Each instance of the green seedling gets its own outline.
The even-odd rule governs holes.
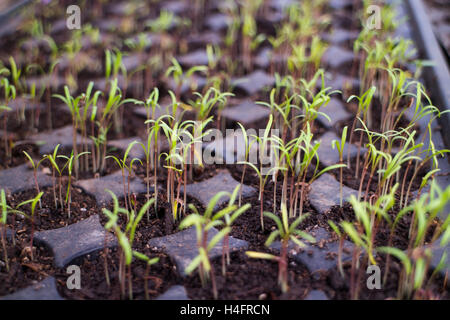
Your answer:
[[[159,258],[158,257],[154,258],[150,258],[144,254],[138,252],[133,250],[133,256],[138,259],[144,261],[146,264],[146,268],[144,276],[144,287],[146,300],[150,300],[150,298],[148,286],[148,279],[151,265],[153,265],[159,262]]]
[[[345,126],[342,133],[341,140],[339,141],[336,140],[332,141],[333,150],[335,148],[336,148],[338,152],[339,156],[339,162],[340,164],[344,164],[343,160],[343,156],[347,134],[347,126]],[[343,167],[340,167],[340,207],[342,207],[343,203]]]
[[[7,204],[6,199],[6,197],[4,189],[2,189],[0,195],[0,205],[2,212],[0,222],[0,228],[1,226],[0,232],[3,252],[4,254],[4,258],[6,270],[8,273],[10,269],[9,266],[9,262],[7,249],[6,244],[6,230],[7,218],[8,214],[11,209]],[[13,238],[15,238],[15,236],[13,233]]]
[[[0,87],[4,87],[4,102],[3,100],[4,105],[0,105],[0,113],[3,117],[4,135],[4,147],[5,153],[8,158],[11,157],[11,149],[8,142],[7,124],[8,116],[8,112],[12,110],[9,105],[12,101],[16,99],[16,87],[10,83],[7,78],[2,78],[0,81]]]
[[[33,159],[26,151],[23,151],[23,152],[31,165],[33,168],[33,174],[36,190],[38,194],[40,193],[39,182],[38,184],[37,176],[38,170],[40,166],[45,159],[46,158],[43,158],[40,160],[36,162]],[[41,207],[41,202],[40,205]]]
[[[281,219],[277,216],[269,212],[264,212],[265,216],[273,220],[277,224],[277,229],[271,233],[265,243],[268,248],[279,236],[281,243],[280,256],[271,255],[273,254],[250,251],[245,252],[250,258],[265,259],[277,261],[279,270],[278,275],[278,280],[283,292],[287,292],[289,287],[288,286],[288,248],[290,241],[301,247],[307,246],[298,238],[303,238],[311,243],[315,243],[315,238],[305,232],[298,229],[298,226],[309,216],[306,214],[298,218],[289,225],[287,207],[282,203],[282,215]]]
[[[22,215],[29,219],[31,223],[30,244],[30,248],[31,260],[33,260],[33,249],[32,251],[34,238],[35,224],[35,219],[36,207],[37,203],[39,203],[44,193],[40,192],[35,198],[28,200],[25,201],[21,203],[16,207],[18,208],[22,207],[29,204],[30,204],[31,214],[27,215],[23,212],[16,210],[14,210],[14,212]]]
[[[171,58],[172,66],[168,68],[165,74],[166,78],[172,76],[174,82],[176,86],[175,95],[178,102],[180,100],[182,85],[186,82],[191,82],[193,74],[197,72],[201,72],[206,73],[209,69],[205,66],[194,66],[185,71],[183,70],[181,66],[175,58]]]
[[[72,184],[73,170],[74,165],[81,156],[89,154],[89,152],[84,152],[80,153],[75,156],[73,150],[72,151],[70,157],[65,156],[63,155],[59,155],[58,158],[62,158],[66,160],[66,162],[62,170],[67,169],[68,173],[68,181],[65,201],[67,205],[68,220],[69,219],[71,218],[71,204],[72,200],[71,191]]]
[[[243,206],[238,205],[236,211],[224,214],[224,225],[228,228],[227,230],[231,231],[232,225],[241,215],[251,208],[251,204],[246,204]],[[230,253],[229,240],[230,236],[228,231],[224,236],[223,240],[222,249],[222,273],[225,277],[226,271],[226,266],[230,264]],[[230,196],[230,201],[229,199],[228,207],[233,207],[238,193],[242,188],[242,183],[235,188],[233,192]]]
[[[57,200],[58,198],[56,194],[56,172],[58,173],[59,177],[58,183],[60,206],[63,210],[64,206],[63,204],[62,189],[62,170],[59,166],[57,162],[58,154],[58,150],[60,146],[59,143],[54,149],[53,153],[48,155],[44,155],[44,159],[46,159],[50,162],[52,169],[52,177],[53,191],[55,208],[58,208],[58,202]]]
[[[132,278],[131,269],[131,265],[133,258],[133,245],[135,238],[137,228],[144,215],[149,207],[152,206],[155,199],[151,199],[144,204],[137,214],[136,214],[134,210],[129,211],[118,207],[118,201],[114,193],[109,190],[107,190],[113,198],[114,206],[113,212],[103,207],[102,211],[108,219],[108,221],[105,225],[105,229],[108,231],[112,230],[117,238],[120,247],[119,280],[123,299],[126,295],[126,281],[128,277],[128,296],[131,301],[133,298]],[[128,220],[124,229],[122,230],[120,226],[117,224],[120,213],[126,213]],[[152,260],[153,264],[156,263],[156,260]],[[143,257],[138,254],[141,258]]]
[[[248,161],[241,161],[237,164],[243,164],[248,166],[254,170],[257,175],[259,179],[259,189],[260,211],[260,217],[261,227],[264,231],[263,207],[264,201],[264,189],[267,181],[271,173],[277,170],[281,170],[281,168],[275,167],[272,166],[266,174],[264,174],[263,167],[263,156],[266,155],[266,151],[269,146],[270,139],[269,134],[272,126],[273,118],[271,114],[262,138],[254,134],[253,137],[258,143],[260,155],[260,164],[259,168],[254,164]]]
[[[135,141],[129,144],[126,150],[122,159],[120,159],[112,155],[104,157],[108,160],[110,158],[114,160],[121,169],[123,184],[123,192],[126,210],[131,210],[132,206],[131,205],[131,198],[130,187],[131,177],[133,173],[133,166],[137,161],[142,165],[141,159],[135,158],[131,159],[128,163],[128,157],[129,153],[134,146],[139,143]],[[125,176],[125,170],[129,171],[128,172],[127,183]]]
[[[356,217],[356,222],[352,223],[347,221],[342,221],[340,225],[345,233],[349,236],[356,246],[353,252],[350,285],[350,294],[353,299],[357,299],[359,294],[359,281],[363,267],[359,265],[359,257],[363,249],[368,258],[368,262],[372,265],[377,265],[374,254],[375,250],[375,236],[382,221],[384,220],[391,224],[391,220],[388,214],[389,210],[393,208],[395,204],[395,193],[398,187],[397,183],[389,194],[379,197],[374,204],[366,202],[361,202],[352,194],[349,200]]]
[[[71,96],[69,89],[66,85],[64,88],[65,96],[56,94],[52,96],[59,99],[69,108],[72,117],[73,139],[73,148],[75,159],[74,167],[76,176],[77,178],[80,166],[78,162],[78,153],[79,155],[77,138],[78,134],[78,129],[80,129],[82,138],[82,152],[86,153],[88,149],[87,128],[87,121],[91,111],[91,115],[92,113],[91,107],[96,108],[97,102],[100,95],[102,94],[101,91],[97,91],[92,95],[94,83],[90,82],[86,90],[86,92],[80,95],[75,98]],[[81,171],[87,171],[89,166],[87,156],[86,161],[81,163]]]
[[[225,192],[219,192],[211,199],[204,213],[200,214],[196,207],[190,203],[189,207],[193,212],[181,221],[179,228],[183,229],[195,226],[197,237],[197,244],[199,252],[198,256],[188,265],[185,271],[186,274],[191,274],[194,270],[198,268],[201,281],[203,286],[205,286],[208,280],[211,279],[212,289],[214,298],[218,299],[218,293],[214,271],[214,267],[211,263],[208,253],[231,231],[229,226],[222,229],[208,242],[208,231],[212,228],[223,224],[222,218],[236,209],[236,206],[228,206],[214,214],[213,211],[219,199],[225,196],[229,196],[229,193]]]

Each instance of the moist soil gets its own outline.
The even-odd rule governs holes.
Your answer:
[[[105,252],[103,251],[87,255],[72,262],[78,265],[83,272],[82,282],[80,290],[69,290],[65,284],[68,276],[63,270],[57,272],[56,277],[59,283],[58,289],[61,295],[66,298],[78,300],[93,299],[99,299],[116,300],[124,298],[128,299],[128,290],[125,297],[122,297],[119,276],[119,262],[117,249],[112,250],[107,250],[107,261],[110,284],[109,286],[106,280],[105,269]],[[136,246],[135,250],[146,255],[150,258],[159,258],[159,262],[151,266],[147,278],[146,275],[146,264],[141,261],[134,261],[132,265],[133,299],[140,300],[145,299],[145,281],[147,281],[149,298],[155,298],[163,293],[172,286],[180,283],[179,277],[176,272],[175,266],[167,255],[153,250],[148,247]],[[141,242],[138,237],[136,241]]]
[[[29,233],[24,230],[18,230],[14,247],[12,240],[6,243],[9,266],[9,273],[6,269],[6,265],[4,265],[4,254],[3,247],[0,246],[1,265],[0,266],[0,296],[4,296],[25,288],[34,283],[41,281],[49,275],[54,274],[53,261],[51,250],[44,246],[36,243],[31,250],[30,243]]]
[[[41,199],[41,208],[38,203],[35,210],[34,223],[35,231],[51,230],[79,222],[95,214],[99,214],[99,209],[94,198],[86,194],[79,188],[73,187],[71,192],[72,196],[70,219],[66,204],[62,210],[58,199],[58,205],[56,207],[53,195],[53,187],[41,189],[44,193]],[[31,228],[30,220],[20,215],[8,215],[9,227],[18,230],[26,229],[27,233]],[[16,194],[12,197],[8,197],[8,203],[14,208],[24,201],[34,198],[37,193],[35,188],[27,191]],[[18,208],[29,216],[31,213],[31,206],[29,204]],[[63,187],[62,195],[65,197],[66,188]],[[57,186],[57,198],[59,193]]]
[[[289,266],[288,277],[290,285],[289,293],[283,294],[278,284],[277,278],[278,270],[278,265],[276,262],[258,259],[251,259],[246,256],[245,252],[240,251],[231,254],[231,263],[227,266],[225,275],[222,274],[222,258],[212,260],[212,266],[215,271],[218,294],[218,299],[235,300],[252,300],[299,299],[303,299],[306,295],[311,287],[311,276],[306,269],[292,260],[289,261]],[[214,298],[210,284],[203,288],[198,274],[193,274],[186,279],[185,284],[189,298],[196,300],[212,299]]]

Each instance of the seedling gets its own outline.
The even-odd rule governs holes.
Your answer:
[[[21,203],[16,207],[19,208],[28,204],[32,205],[31,206],[31,213],[28,215],[20,211],[16,210],[13,212],[18,213],[24,216],[30,220],[31,222],[30,244],[30,248],[31,260],[33,260],[33,249],[32,251],[33,245],[35,226],[35,216],[36,206],[39,201],[40,203],[40,200],[44,193],[40,192],[35,198],[28,200],[25,201]]]
[[[181,66],[175,58],[171,58],[172,66],[168,68],[165,74],[166,78],[172,76],[174,82],[176,86],[175,93],[178,102],[180,100],[182,85],[187,82],[189,83],[192,79],[195,72],[201,72],[206,73],[208,69],[206,66],[194,66],[190,68],[186,71],[183,70]]]
[[[68,174],[68,181],[65,201],[67,205],[68,219],[70,219],[71,215],[71,203],[72,198],[71,193],[72,179],[73,167],[74,165],[81,156],[89,154],[89,152],[83,152],[74,156],[74,154],[73,149],[69,158],[63,155],[59,155],[58,158],[62,158],[66,160],[66,163],[61,171],[62,171],[67,168]]]
[[[279,170],[282,168],[275,167],[271,167],[266,174],[264,174],[263,167],[263,156],[266,155],[266,150],[269,146],[268,144],[270,141],[269,133],[271,129],[273,119],[271,114],[263,136],[264,137],[260,137],[256,135],[252,136],[258,141],[260,156],[260,164],[259,168],[254,164],[250,162],[246,161],[241,161],[237,163],[247,165],[254,170],[257,175],[259,179],[259,189],[260,211],[260,217],[261,227],[264,231],[263,209],[264,199],[264,188],[269,177],[271,173],[277,170]]]
[[[353,299],[357,299],[359,289],[358,285],[362,269],[359,265],[359,258],[362,248],[368,257],[368,261],[373,265],[377,264],[374,256],[375,248],[374,243],[376,233],[382,219],[386,220],[391,225],[391,220],[388,214],[389,210],[395,205],[395,193],[398,187],[397,183],[389,194],[379,197],[374,204],[366,202],[360,202],[353,194],[349,199],[358,222],[353,223],[346,221],[341,221],[341,226],[344,231],[356,245],[353,252],[350,285],[350,294]],[[356,276],[356,269],[358,265],[358,276]]]
[[[52,177],[53,191],[55,208],[58,208],[58,205],[56,193],[56,172],[58,172],[59,176],[58,184],[59,186],[59,196],[60,204],[61,208],[64,208],[63,204],[62,189],[62,170],[57,163],[58,154],[58,150],[60,146],[59,143],[54,149],[53,153],[48,155],[44,155],[44,159],[46,159],[50,162],[52,169]]]
[[[150,258],[144,254],[138,252],[133,250],[133,256],[138,259],[144,261],[146,264],[146,268],[144,276],[144,284],[145,296],[146,300],[150,300],[150,298],[148,286],[148,279],[151,265],[153,265],[159,262],[159,258],[158,257],[154,258]]]
[[[216,300],[218,298],[218,294],[213,266],[208,255],[208,253],[232,230],[228,226],[219,231],[208,243],[208,231],[213,227],[222,225],[224,223],[220,219],[235,210],[237,206],[228,206],[214,214],[213,215],[213,210],[220,198],[229,195],[227,192],[219,192],[211,199],[204,213],[200,214],[196,207],[190,203],[189,207],[194,213],[189,215],[181,221],[179,228],[184,229],[190,227],[195,226],[197,233],[197,244],[199,252],[198,256],[192,260],[185,270],[186,274],[191,274],[195,269],[199,268],[199,275],[203,286],[205,286],[208,280],[211,279],[213,295]]]
[[[69,109],[72,116],[73,140],[73,148],[75,159],[74,167],[76,177],[78,177],[79,167],[78,158],[78,143],[77,138],[79,129],[81,130],[82,142],[82,152],[86,153],[88,149],[87,130],[87,124],[90,108],[97,108],[97,103],[98,99],[101,94],[101,91],[96,91],[91,98],[92,90],[95,83],[90,82],[85,93],[75,98],[71,96],[69,89],[66,85],[64,88],[65,96],[56,94],[52,96],[59,99],[65,103]],[[85,162],[82,162],[81,171],[88,171],[88,157]]]
[[[231,232],[232,225],[237,218],[251,208],[251,204],[246,204],[243,206],[238,205],[236,211],[224,214],[224,219],[225,225]],[[222,249],[222,273],[225,277],[226,271],[226,266],[230,264],[230,256],[229,237],[230,237],[229,232],[224,235]],[[227,207],[233,207],[236,199],[237,193],[242,189],[243,183],[235,187],[233,192],[230,196],[230,200]]]
[[[11,208],[7,205],[5,192],[2,188],[0,195],[0,207],[1,205],[2,213],[0,223],[0,227],[1,237],[2,247],[4,255],[4,258],[6,269],[9,273],[9,263],[8,254],[6,246],[6,231],[7,217],[8,213]],[[13,238],[15,238],[15,235],[13,235]]]
[[[100,136],[97,138],[96,143],[101,144],[97,157],[100,161],[99,170],[100,172],[104,172],[105,165],[105,161],[107,142],[107,137],[106,133],[108,132],[111,122],[112,118],[117,118],[117,113],[120,107],[124,104],[135,101],[130,99],[126,99],[122,100],[122,93],[118,85],[118,81],[116,77],[115,79],[111,81],[111,84],[107,101],[105,106],[100,111],[98,122]],[[116,121],[116,126],[122,124]],[[121,131],[121,128],[118,128],[119,132]]]
[[[332,143],[333,149],[336,148],[338,152],[339,156],[339,163],[344,165],[343,160],[343,155],[347,134],[347,126],[345,126],[342,133],[341,139],[340,141],[334,140]],[[343,203],[343,167],[340,167],[340,207],[342,207]]]
[[[145,203],[139,211],[137,215],[134,210],[129,211],[119,208],[117,198],[111,190],[107,190],[113,198],[114,204],[113,212],[105,208],[101,211],[106,215],[109,220],[105,225],[106,230],[112,230],[117,238],[119,245],[120,245],[119,278],[121,289],[122,297],[126,297],[126,281],[128,277],[128,296],[131,301],[133,298],[133,291],[132,284],[131,265],[134,252],[132,248],[134,243],[136,230],[139,224],[147,210],[153,203],[156,199],[151,199]],[[122,230],[118,223],[119,213],[126,213],[128,220],[124,229]],[[148,266],[157,262],[157,261],[153,259],[148,261]],[[144,258],[139,254],[137,254],[140,258]]]
[[[373,97],[376,91],[376,87],[372,86],[369,90],[364,93],[361,97],[353,96],[350,97],[347,102],[349,102],[354,99],[358,99],[358,109],[356,117],[353,122],[352,127],[350,131],[349,144],[351,144],[353,140],[353,134],[355,130],[356,126],[357,120],[361,113],[363,114],[362,122],[365,123],[369,117],[370,120],[372,118],[368,115],[372,102]],[[362,133],[361,133],[358,147],[357,164],[356,163],[355,177],[358,177],[359,164],[359,160],[360,150],[362,142]],[[349,147],[347,157],[347,167],[351,169],[350,160],[350,149]],[[371,122],[368,122],[368,127],[371,128]]]
[[[8,142],[7,126],[8,112],[12,110],[9,106],[10,102],[16,99],[16,87],[9,82],[7,78],[2,78],[0,81],[0,86],[3,86],[4,90],[4,105],[0,105],[0,115],[3,115],[4,137],[4,148],[7,158],[11,157],[11,151]]]
[[[132,209],[131,202],[130,183],[131,177],[133,173],[133,166],[136,161],[142,164],[141,160],[137,158],[134,158],[127,162],[129,153],[134,146],[139,142],[134,140],[127,148],[122,159],[120,159],[112,155],[104,157],[106,159],[111,158],[117,163],[121,170],[123,182],[123,187],[125,206],[127,211]],[[125,178],[125,168],[128,171],[127,184]]]
[[[30,163],[33,168],[33,173],[36,190],[38,194],[40,193],[39,182],[38,184],[37,175],[38,169],[42,163],[45,159],[46,158],[43,158],[40,160],[36,162],[35,162],[29,154],[25,151],[23,151],[23,152],[27,158],[29,163]],[[40,205],[41,207],[41,202]]]
[[[279,236],[281,243],[280,256],[275,256],[271,254],[251,251],[247,251],[246,254],[251,258],[264,259],[277,261],[279,270],[278,275],[278,280],[283,292],[287,292],[289,287],[288,286],[288,247],[291,240],[293,242],[300,247],[305,247],[306,245],[298,238],[302,238],[312,243],[316,243],[315,238],[305,232],[298,229],[298,227],[308,216],[308,214],[298,217],[293,223],[289,224],[288,217],[287,207],[282,202],[282,217],[281,219],[277,216],[269,212],[264,212],[265,216],[273,220],[277,224],[277,229],[271,233],[265,243],[268,248]]]

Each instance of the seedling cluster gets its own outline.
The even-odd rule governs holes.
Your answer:
[[[154,298],[164,289],[170,273],[159,276],[154,271],[172,267],[159,261],[165,250],[148,246],[148,240],[194,228],[197,254],[183,271],[190,289],[197,270],[203,297],[218,299],[227,294],[226,286],[237,278],[235,257],[242,252],[248,264],[269,260],[270,277],[277,279],[278,286],[270,289],[274,297],[292,294],[299,280],[289,276],[297,266],[293,259],[305,250],[321,250],[325,244],[313,235],[317,226],[327,232],[326,247],[339,240],[334,268],[348,285],[348,293],[333,287],[334,296],[350,299],[371,298],[364,285],[367,266],[381,266],[384,286],[395,278],[395,294],[385,291],[385,298],[409,299],[450,297],[446,284],[446,256],[436,257],[436,248],[448,246],[450,238],[449,187],[438,183],[448,172],[441,168],[450,151],[440,146],[436,122],[445,111],[434,105],[420,77],[426,62],[416,59],[413,41],[395,36],[400,23],[396,18],[396,4],[383,4],[383,29],[373,30],[363,27],[369,2],[345,1],[352,9],[348,30],[342,30],[351,45],[332,40],[336,18],[329,0],[290,2],[281,10],[269,0],[215,1],[216,7],[205,1],[173,1],[186,10],[168,10],[164,1],[130,1],[124,13],[119,1],[83,2],[82,10],[91,21],[106,21],[107,12],[114,12],[114,26],[86,23],[81,30],[59,34],[52,31],[56,20],[64,16],[56,6],[49,12],[39,4],[32,4],[36,11],[25,12],[26,22],[21,28],[23,34],[8,57],[0,56],[0,119],[2,127],[0,161],[0,225],[1,253],[0,276],[11,276],[11,263],[22,263],[7,253],[28,249],[31,261],[37,263],[35,232],[70,227],[97,212],[105,232],[105,243],[99,250],[106,292],[119,291],[119,299]],[[230,120],[225,114],[244,99],[268,110],[268,117],[252,123]],[[200,191],[211,195],[206,203],[191,189],[225,169],[234,178],[235,185]],[[105,204],[78,184],[84,180],[97,183],[119,171],[122,179],[99,193],[109,195]],[[30,184],[12,193],[3,173],[27,163]],[[203,163],[207,140],[223,147],[215,153],[239,155],[237,161],[217,164]],[[239,129],[239,150],[210,139],[214,132],[226,133],[225,129]],[[248,91],[259,83],[247,83],[243,78],[258,71],[273,80],[271,85]],[[336,45],[354,58],[331,69],[332,61],[341,57],[327,55]],[[230,246],[231,238],[246,238],[248,249],[235,253]],[[224,19],[216,31],[206,21],[212,12]],[[338,101],[348,118],[334,122],[337,111],[328,112]],[[70,139],[54,137],[52,131],[68,126]],[[328,195],[322,182],[331,176],[337,184]],[[146,191],[135,193],[132,184],[141,181]],[[314,193],[321,203],[331,203],[326,212],[321,212]],[[33,135],[47,133],[48,141],[35,141]],[[345,243],[351,243],[350,259],[344,259]],[[115,235],[116,249],[108,245],[107,235]],[[13,292],[16,288],[0,289],[0,295]],[[338,83],[339,75],[355,81]],[[335,139],[322,139],[327,130]],[[126,139],[124,147],[111,146]],[[51,147],[52,152],[41,152],[43,146]],[[256,192],[245,195],[244,186]],[[243,277],[257,277],[244,270]],[[221,248],[221,257],[214,253]]]

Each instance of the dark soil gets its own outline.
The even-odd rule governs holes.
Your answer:
[[[290,289],[288,293],[283,294],[278,283],[278,265],[276,262],[258,259],[252,259],[246,256],[245,252],[236,252],[231,254],[231,263],[227,266],[225,277],[222,273],[222,262],[221,258],[213,260],[212,263],[215,273],[219,299],[234,300],[252,300],[299,299],[303,299],[306,295],[311,287],[311,277],[307,270],[293,261],[289,261],[289,281]],[[185,286],[187,289],[189,298],[198,300],[209,299],[214,299],[210,285],[202,289],[199,274],[194,274],[186,279]]]
[[[83,300],[88,299],[113,300],[128,299],[128,290],[125,297],[121,297],[121,290],[118,275],[119,263],[117,250],[112,251],[108,250],[107,260],[108,270],[110,281],[110,286],[106,283],[105,268],[104,251],[97,253],[91,254],[72,262],[73,264],[77,264],[83,272],[81,279],[81,290],[69,290],[66,285],[67,276],[64,270],[57,272],[56,276],[59,281],[58,289],[62,296],[69,299]],[[140,300],[145,299],[145,289],[144,284],[147,280],[150,298],[155,298],[167,290],[171,286],[179,283],[179,277],[170,258],[164,254],[153,250],[148,247],[143,246],[137,250],[151,258],[159,257],[160,261],[150,267],[150,271],[147,278],[145,278],[146,264],[141,261],[133,261],[132,267],[133,299]]]
[[[7,295],[41,281],[49,275],[54,274],[53,264],[53,258],[50,250],[42,245],[35,245],[30,250],[30,239],[27,230],[18,230],[16,238],[16,243],[14,247],[12,240],[7,242],[7,252],[9,263],[9,272],[6,271],[6,266],[3,265],[4,259],[4,254],[3,247],[0,245],[0,259],[3,263],[0,267],[0,296]],[[31,253],[33,253],[33,260],[31,254]]]
[[[71,192],[72,196],[70,219],[68,216],[67,205],[64,206],[64,210],[60,207],[58,199],[58,207],[55,206],[52,187],[41,190],[44,193],[41,199],[42,209],[37,204],[34,220],[35,231],[50,230],[76,223],[86,218],[99,212],[95,199],[84,193],[81,189],[73,187]],[[22,202],[34,198],[37,193],[35,188],[27,191],[19,193],[8,199],[9,206],[16,207]],[[9,215],[8,220],[12,229],[19,230],[26,229],[26,231],[31,230],[31,225],[30,220],[17,216]],[[31,213],[31,208],[29,204],[19,208],[29,216]],[[62,193],[65,200],[66,189],[64,186]],[[56,187],[57,197],[59,196],[58,186]]]

